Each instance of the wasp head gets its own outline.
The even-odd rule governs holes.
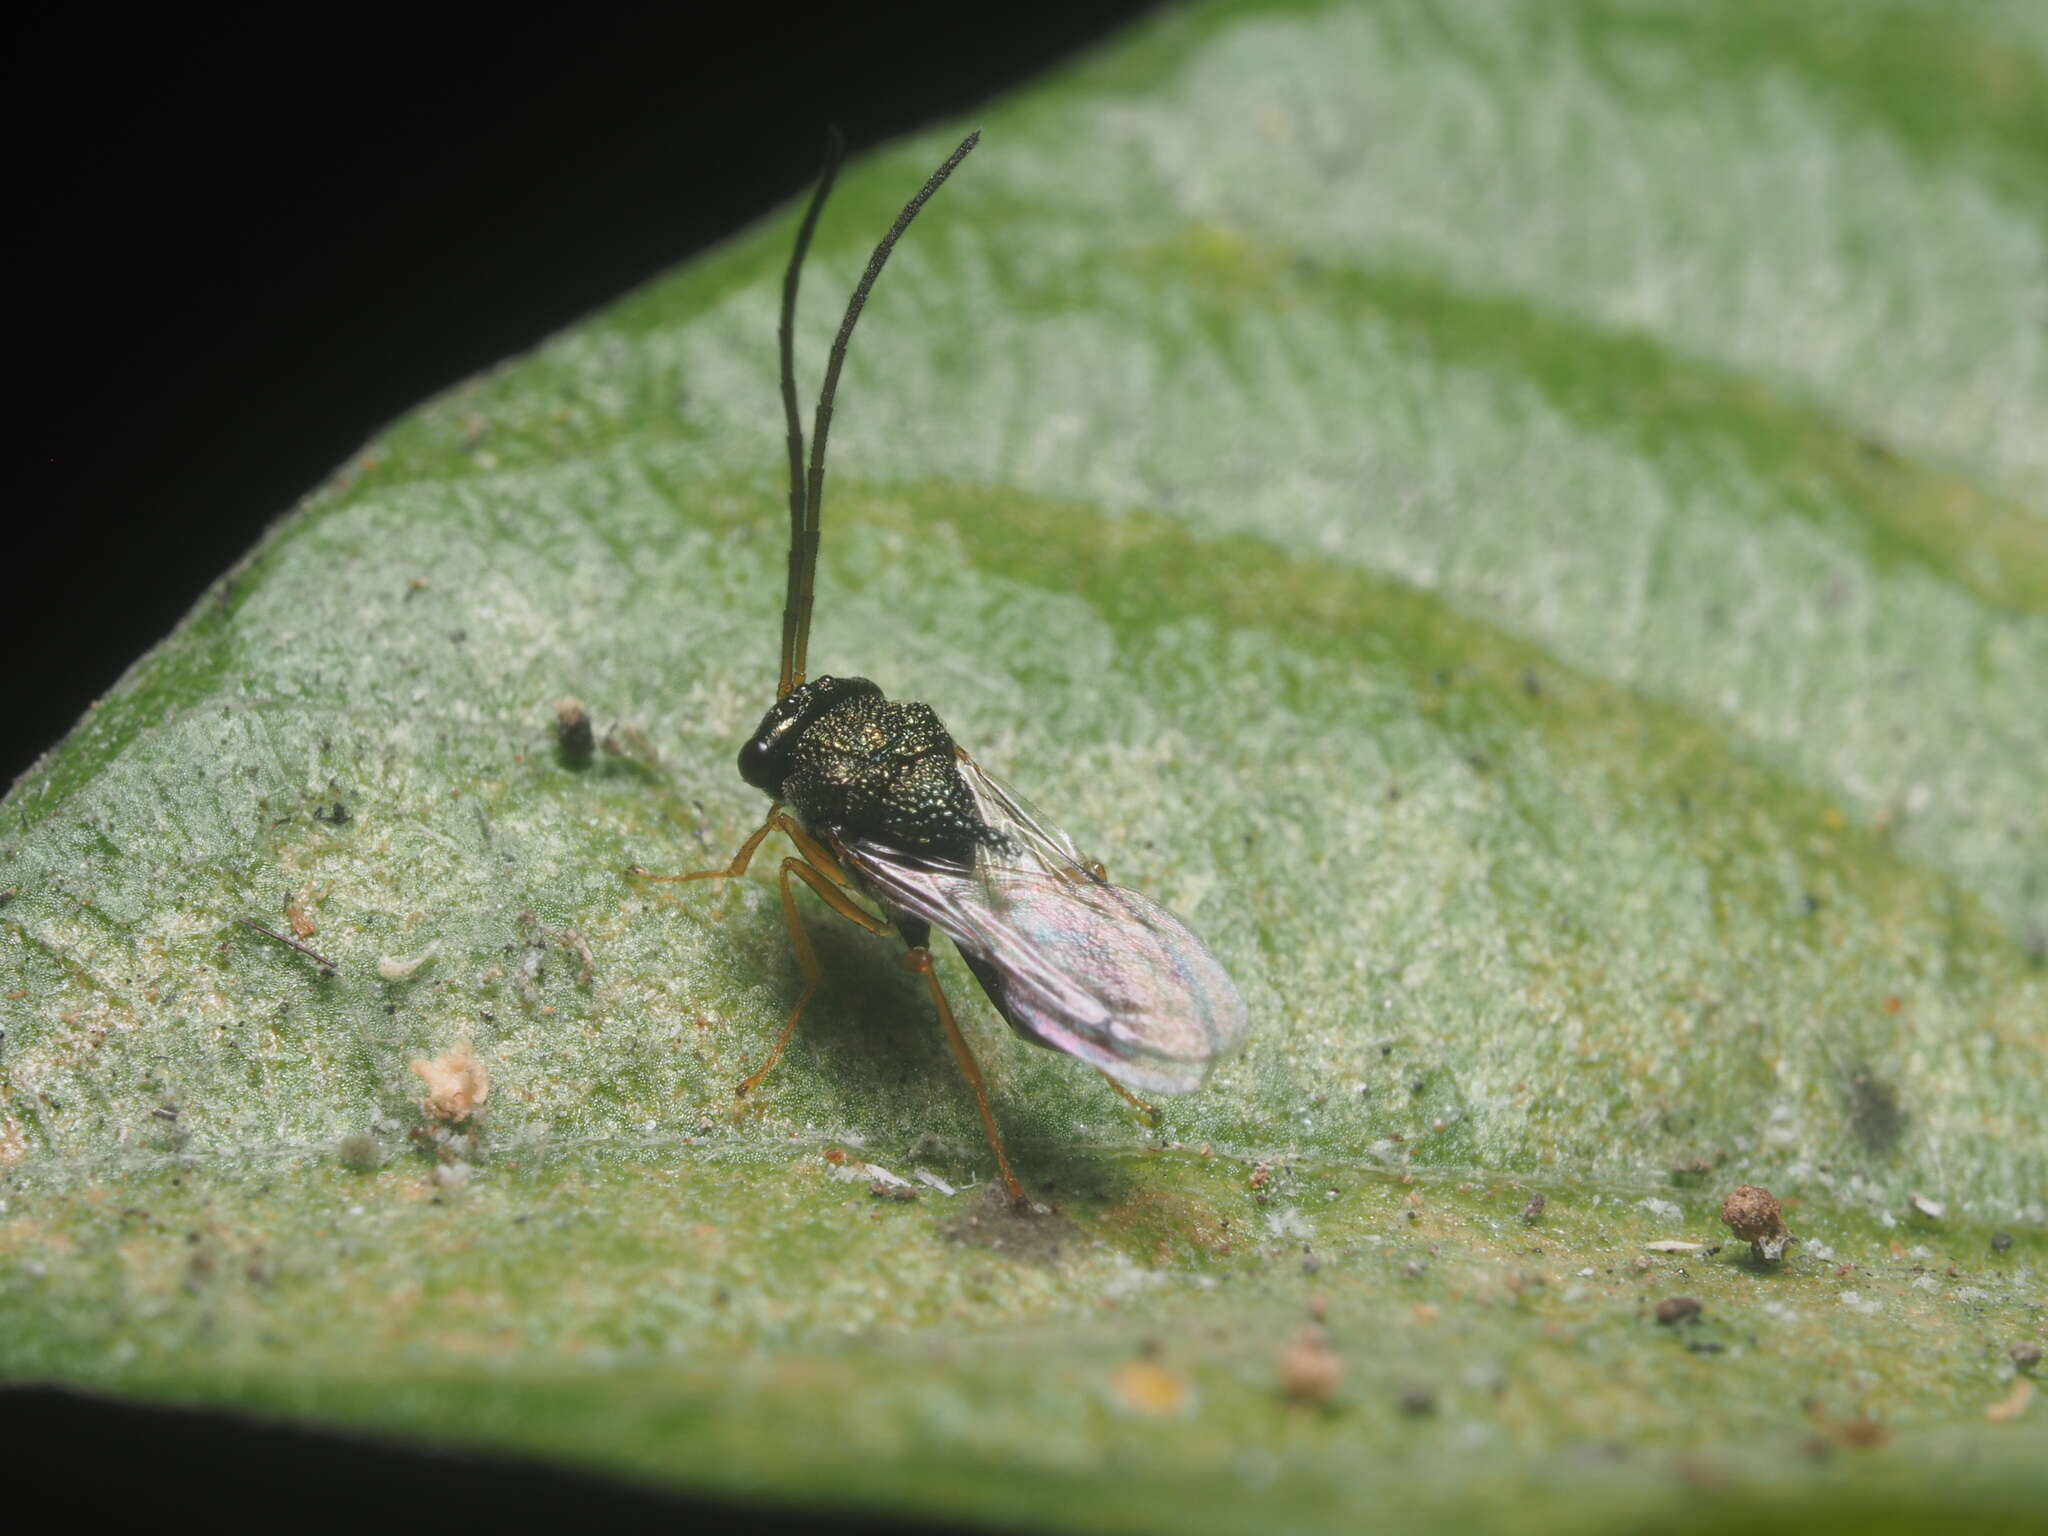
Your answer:
[[[776,701],[741,748],[737,763],[743,781],[773,798],[780,798],[783,784],[792,771],[795,746],[809,726],[826,713],[854,698],[883,696],[880,687],[866,678],[845,678],[823,675],[799,686]]]

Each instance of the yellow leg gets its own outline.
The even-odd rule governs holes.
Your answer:
[[[721,869],[702,870],[683,874],[655,874],[638,865],[630,866],[629,875],[661,883],[677,883],[706,879],[738,878],[745,873],[758,847],[768,834],[780,826],[795,824],[781,809],[779,803],[772,806],[765,821],[742,845],[729,864]]]
[[[1157,1124],[1160,1118],[1160,1111],[1153,1105],[1137,1097],[1124,1085],[1097,1067],[1104,1080],[1113,1091],[1151,1124]]]
[[[764,1063],[736,1087],[736,1097],[744,1097],[776,1067],[808,1004],[822,981],[822,968],[796,908],[792,877],[802,880],[835,913],[871,933],[884,936],[894,932],[890,924],[859,907],[849,893],[856,887],[830,849],[777,804],[726,867],[677,875],[656,875],[636,865],[628,873],[648,880],[671,883],[740,877],[746,872],[759,846],[772,831],[782,831],[796,846],[800,856],[784,859],[779,879],[784,914],[803,980],[801,992]],[[1023,1204],[1027,1197],[1012,1168],[989,1103],[984,1078],[936,976],[929,951],[920,945],[907,951],[903,964],[924,978],[957,1065],[972,1092],[987,1141],[995,1157],[1004,1188],[1012,1200]],[[1157,1114],[1111,1079],[1114,1088],[1145,1115]]]
[[[1027,1197],[1012,1169],[989,1103],[983,1076],[968,1044],[958,1026],[935,972],[929,950],[921,946],[908,949],[903,961],[905,967],[923,976],[936,1007],[944,1031],[958,1067],[973,1095],[987,1141],[997,1161],[1000,1176],[1010,1199],[1022,1205]]]
[[[807,1005],[821,983],[823,971],[796,907],[792,876],[803,880],[833,911],[873,933],[886,935],[892,931],[886,923],[860,909],[840,888],[833,886],[827,876],[797,856],[784,859],[779,880],[786,925],[796,952],[803,984],[800,994],[763,1064],[735,1088],[736,1096],[745,1097],[776,1067]]]

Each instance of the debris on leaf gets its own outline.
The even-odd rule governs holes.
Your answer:
[[[1925,1219],[1938,1222],[1946,1219],[1948,1213],[1946,1204],[1914,1192],[1909,1201],[1909,1208],[1912,1213]]]
[[[1532,1193],[1520,1212],[1520,1220],[1526,1225],[1534,1225],[1542,1219],[1547,1204],[1546,1197],[1540,1192]]]
[[[409,1068],[427,1084],[429,1093],[420,1106],[429,1116],[452,1124],[468,1120],[478,1112],[488,1097],[488,1078],[483,1064],[475,1058],[470,1042],[465,1038],[436,1058],[415,1060]]]
[[[1128,1411],[1150,1417],[1169,1417],[1185,1413],[1193,1403],[1193,1387],[1183,1374],[1147,1355],[1124,1362],[1112,1372],[1109,1384],[1113,1400]]]
[[[1648,1252],[1671,1254],[1692,1255],[1700,1254],[1706,1251],[1706,1245],[1700,1243],[1681,1240],[1658,1240],[1647,1243],[1645,1247]]]
[[[2000,1423],[2011,1422],[2023,1414],[2036,1393],[2035,1383],[2024,1377],[2016,1377],[2005,1397],[1985,1408],[1984,1416],[1989,1422]]]
[[[1655,1307],[1655,1317],[1658,1324],[1668,1326],[1690,1321],[1699,1317],[1703,1311],[1703,1305],[1698,1299],[1688,1296],[1673,1296],[1661,1299]]]
[[[1434,1413],[1438,1405],[1437,1392],[1432,1386],[1420,1384],[1406,1386],[1399,1394],[1397,1402],[1402,1411],[1413,1416],[1422,1416]]]
[[[624,759],[650,769],[659,766],[660,754],[652,739],[644,728],[636,723],[620,722],[609,728],[600,742],[605,754]]]
[[[849,1157],[842,1149],[834,1148],[824,1153],[831,1176],[837,1179],[854,1182],[867,1181],[870,1195],[880,1199],[909,1202],[919,1198],[919,1184],[948,1197],[960,1193],[958,1188],[934,1173],[922,1168],[914,1170],[915,1183],[878,1164]]]
[[[320,930],[308,907],[309,893],[303,891],[287,898],[282,911],[294,936],[302,941],[314,937]]]
[[[380,957],[377,962],[377,970],[380,977],[388,981],[400,981],[409,979],[435,958],[435,952],[430,948],[413,957]]]
[[[1758,1262],[1777,1263],[1797,1239],[1784,1227],[1780,1202],[1766,1190],[1756,1186],[1742,1185],[1730,1192],[1723,1201],[1721,1218],[1737,1238],[1750,1242],[1752,1254]]]
[[[383,1161],[382,1147],[376,1137],[367,1133],[355,1133],[342,1138],[336,1147],[337,1157],[343,1167],[353,1172],[364,1173],[374,1171]]]
[[[572,761],[580,762],[589,758],[593,752],[594,742],[590,713],[581,701],[571,697],[563,697],[554,702],[557,740],[563,755]]]
[[[336,967],[334,962],[297,939],[278,932],[247,918],[237,917],[233,920],[242,926],[301,954],[314,961],[323,977],[332,979],[336,974]]]
[[[1345,1362],[1333,1347],[1325,1330],[1313,1324],[1304,1324],[1281,1351],[1277,1361],[1277,1378],[1282,1395],[1290,1402],[1313,1406],[1325,1405],[1332,1399],[1344,1376]]]
[[[2009,1351],[2009,1357],[2017,1371],[2030,1374],[2042,1360],[2044,1352],[2042,1344],[2031,1340],[2025,1340],[2013,1345]]]
[[[1885,1444],[1892,1438],[1889,1429],[1880,1420],[1864,1415],[1859,1415],[1841,1422],[1837,1427],[1840,1438],[1845,1444],[1865,1448],[1875,1448]]]
[[[594,969],[594,955],[586,939],[574,930],[553,928],[541,923],[531,910],[523,910],[518,917],[518,924],[528,934],[527,943],[537,949],[548,942],[569,950],[576,955],[579,963],[577,986],[587,988],[591,985]]]

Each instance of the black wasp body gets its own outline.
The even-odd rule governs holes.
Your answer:
[[[781,905],[805,983],[767,1060],[737,1091],[755,1088],[777,1062],[823,975],[796,906],[796,885],[805,885],[836,914],[875,934],[903,939],[906,967],[922,976],[957,1064],[968,1082],[1003,1185],[1014,1200],[1024,1198],[996,1124],[978,1065],[939,983],[927,944],[934,927],[949,937],[997,1010],[1022,1038],[1093,1064],[1133,1104],[1132,1091],[1182,1093],[1200,1086],[1215,1061],[1238,1045],[1246,1025],[1243,1004],[1228,975],[1191,931],[1148,897],[1111,883],[1104,867],[961,749],[929,705],[890,699],[865,677],[805,676],[827,436],[846,346],[873,284],[900,235],[979,138],[972,134],[910,200],[869,261],[834,341],[814,421],[807,472],[795,391],[792,330],[801,263],[839,162],[836,136],[785,273],[780,328],[782,391],[788,432],[791,533],[778,696],[739,753],[740,777],[772,801],[766,818],[726,867],[652,879],[682,881],[739,877],[770,832],[784,833],[797,850],[780,865]]]

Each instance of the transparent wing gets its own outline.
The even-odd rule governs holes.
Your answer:
[[[1099,882],[1099,867],[1080,852],[1069,835],[1045,818],[1012,787],[964,754],[957,765],[985,824],[1008,846],[1004,851],[989,850],[979,862],[980,868],[1039,866],[1047,872]]]
[[[927,922],[947,933],[1011,1027],[1030,1041],[1079,1057],[1135,1090],[1159,1094],[1198,1089],[1216,1060],[1238,1047],[1245,1030],[1245,1007],[1229,975],[1180,919],[1138,892],[1107,883],[1066,837],[998,783],[978,770],[967,776],[978,797],[990,796],[985,816],[1010,846],[986,850],[972,868],[918,857],[868,842],[842,843],[839,851],[883,903]]]

